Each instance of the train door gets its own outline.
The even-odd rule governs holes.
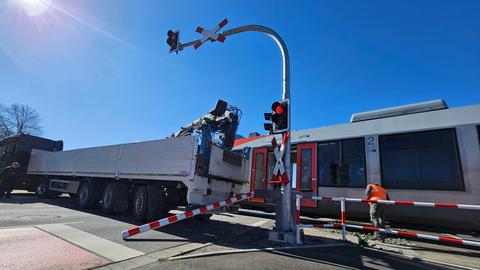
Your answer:
[[[267,186],[266,171],[268,155],[268,151],[267,148],[258,148],[253,150],[253,156],[251,174],[250,191],[265,190]],[[252,202],[265,202],[264,198],[254,196],[249,200]]]
[[[297,144],[297,163],[296,190],[306,195],[312,195],[314,196],[318,194],[317,183],[317,150],[316,143]],[[316,207],[317,205],[316,200],[308,200],[306,199],[301,201],[301,206]]]

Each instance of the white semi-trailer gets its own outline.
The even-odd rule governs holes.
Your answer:
[[[169,138],[158,140],[98,147],[63,151],[48,149],[39,150],[32,144],[29,160],[16,160],[10,157],[8,162],[17,162],[21,166],[14,172],[2,177],[17,182],[34,182],[35,190],[39,196],[49,196],[60,193],[66,193],[78,198],[78,205],[83,208],[88,208],[99,202],[104,212],[123,211],[131,208],[134,216],[137,220],[158,217],[174,207],[182,205],[193,207],[219,201],[238,193],[248,190],[247,183],[249,178],[244,174],[248,171],[246,161],[243,156],[230,151],[232,147],[239,120],[239,110],[220,100],[214,110],[183,128]],[[20,144],[15,147],[21,149]],[[26,173],[19,173],[24,169]]]

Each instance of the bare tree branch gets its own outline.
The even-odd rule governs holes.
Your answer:
[[[6,111],[6,107],[2,104],[0,104],[0,139],[12,135],[13,133],[10,129],[9,121],[7,119]]]
[[[0,104],[0,139],[16,134],[24,133],[27,134],[37,135],[41,134],[42,129],[39,124],[40,118],[39,114],[33,109],[27,105],[17,104],[13,104],[8,107],[6,107]]]

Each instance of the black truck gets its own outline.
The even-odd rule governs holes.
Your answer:
[[[29,162],[31,150],[36,149],[48,151],[63,151],[63,140],[56,141],[43,138],[26,134],[17,134],[5,138],[0,141],[0,198],[4,196],[5,192],[14,189],[20,189],[30,191],[34,191],[38,194],[45,194],[48,186],[45,185],[43,179],[38,178],[26,177],[26,174]]]

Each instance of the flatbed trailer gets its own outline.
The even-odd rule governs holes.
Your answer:
[[[246,162],[242,156],[211,144],[210,160],[206,161],[198,151],[199,146],[198,137],[194,136],[183,137],[72,150],[66,151],[52,152],[33,149],[31,155],[26,174],[40,179],[44,178],[50,192],[68,193],[78,197],[80,207],[86,208],[99,201],[104,212],[121,211],[127,209],[129,199],[133,201],[133,214],[139,220],[155,217],[179,205],[193,206],[207,204],[224,199],[247,189],[247,178],[245,172]]]

